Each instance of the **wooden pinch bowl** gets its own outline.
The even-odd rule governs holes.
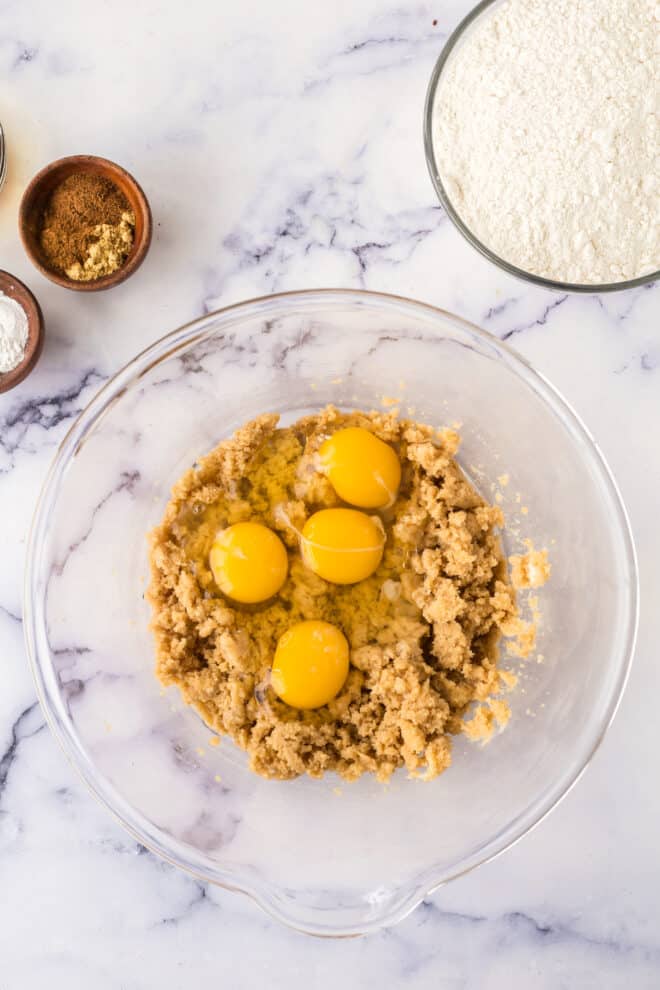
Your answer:
[[[0,291],[20,304],[26,312],[28,321],[28,336],[25,353],[21,362],[13,369],[5,373],[0,372],[0,393],[7,392],[26,378],[34,368],[42,351],[44,336],[44,322],[42,312],[38,302],[34,295],[23,283],[8,272],[0,270]]]
[[[87,155],[77,155],[59,159],[44,167],[32,180],[24,192],[19,209],[19,232],[28,257],[42,274],[56,284],[75,291],[88,292],[109,289],[123,282],[135,272],[145,258],[150,245],[152,233],[152,220],[150,206],[142,189],[132,175],[115,163],[99,157]],[[94,174],[111,180],[124,194],[135,217],[134,241],[131,250],[122,266],[111,274],[89,281],[78,281],[70,278],[62,272],[52,268],[45,258],[39,242],[39,226],[44,207],[53,189],[71,175],[81,173]]]

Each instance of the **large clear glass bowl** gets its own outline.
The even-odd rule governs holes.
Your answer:
[[[61,444],[38,504],[28,551],[25,627],[38,692],[52,730],[92,791],[145,847],[205,880],[248,893],[276,918],[308,932],[335,936],[365,932],[399,920],[435,888],[488,860],[520,838],[554,806],[581,774],[614,715],[631,662],[637,615],[636,564],[629,526],[616,486],[592,438],[557,392],[513,351],[476,327],[433,307],[392,296],[329,290],[270,296],[215,312],[159,340],[118,373],[92,401]],[[250,417],[277,409],[286,422],[330,402],[342,407],[380,408],[384,397],[401,398],[418,419],[439,425],[461,422],[463,467],[487,496],[497,476],[510,475],[502,490],[506,549],[515,550],[525,535],[551,550],[552,580],[540,594],[543,616],[538,649],[545,659],[521,664],[521,684],[511,695],[511,724],[485,748],[457,737],[452,768],[432,783],[410,780],[400,771],[386,787],[367,777],[351,785],[334,778],[271,783],[249,772],[244,754],[226,740],[213,748],[209,730],[174,690],[163,692],[154,675],[148,609],[143,597],[147,576],[146,532],[159,520],[172,483],[198,458]]]
[[[587,284],[555,281],[521,269],[498,255],[482,242],[463,220],[453,204],[445,186],[435,152],[434,133],[434,119],[438,110],[436,105],[439,90],[444,80],[444,75],[452,57],[461,45],[465,44],[471,33],[480,23],[483,18],[491,16],[493,7],[504,0],[482,0],[473,7],[448,38],[433,69],[426,96],[423,130],[426,160],[431,179],[442,206],[457,229],[472,246],[491,262],[504,271],[520,279],[554,291],[593,294],[631,289],[660,279],[660,271],[655,271],[632,279],[609,283]]]

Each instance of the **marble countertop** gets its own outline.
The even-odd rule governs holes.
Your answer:
[[[466,0],[408,4],[340,0],[327,10],[299,0],[222,4],[193,0],[183,8],[161,2],[52,5],[48,0],[10,0],[2,5],[0,115],[7,136],[10,177],[0,197],[1,266],[26,281],[42,303],[48,330],[43,358],[28,381],[0,399],[0,650],[4,678],[0,711],[0,990],[182,988],[210,982],[231,988],[380,987],[554,990],[558,988],[650,988],[660,986],[659,814],[655,753],[660,749],[658,640],[660,636],[660,528],[656,522],[660,476],[660,285],[607,296],[566,296],[527,286],[495,270],[462,241],[437,204],[422,155],[421,120],[426,83],[444,38],[470,5]],[[321,286],[359,286],[417,297],[462,315],[510,342],[559,387],[591,429],[617,476],[631,517],[640,557],[642,616],[635,666],[619,714],[586,775],[556,811],[513,850],[433,896],[398,927],[364,939],[325,942],[287,931],[241,896],[204,887],[140,848],[88,795],[44,726],[25,656],[21,623],[24,550],[34,503],[57,443],[105,379],[155,338],[202,313],[237,300],[280,290]],[[44,281],[25,258],[16,231],[17,200],[30,177],[47,161],[73,152],[106,155],[138,176],[152,203],[156,235],[144,268],[114,292],[77,295]]]

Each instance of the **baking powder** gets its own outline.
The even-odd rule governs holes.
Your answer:
[[[434,143],[440,176],[451,202],[468,228],[495,254],[526,271],[558,281],[591,284],[623,281],[660,269],[660,220],[658,202],[658,55],[653,51],[660,28],[660,7],[655,0],[506,0],[479,18],[449,58],[437,91],[434,113]]]
[[[0,373],[5,373],[14,369],[24,359],[28,336],[28,319],[25,310],[17,301],[0,291]]]

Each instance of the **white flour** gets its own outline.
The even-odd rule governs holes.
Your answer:
[[[524,270],[559,281],[593,284],[626,280],[660,269],[660,223],[657,186],[660,151],[658,120],[658,42],[660,31],[660,5],[654,0],[507,0],[480,18],[449,59],[437,94],[434,116],[434,141],[440,176],[455,209],[470,230],[497,255]]]
[[[28,320],[26,312],[18,302],[0,291],[0,373],[6,373],[16,367],[23,359],[28,338]]]

